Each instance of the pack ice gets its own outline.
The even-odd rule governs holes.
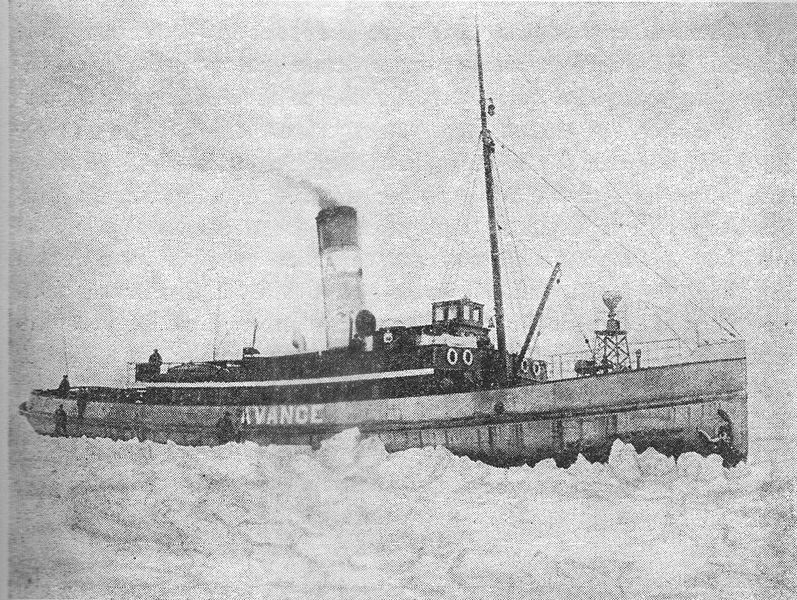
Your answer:
[[[649,449],[639,455],[632,446],[616,441],[608,464],[591,464],[581,457],[568,469],[557,468],[552,461],[510,469],[493,468],[434,447],[389,454],[376,439],[363,439],[357,430],[346,431],[324,443],[321,449],[240,444],[201,448],[96,439],[54,439],[37,436],[16,416],[11,423],[10,593],[12,597],[195,598],[534,598],[579,600],[621,598],[775,598],[795,595],[794,477],[782,477],[765,464],[723,469],[720,458],[685,454],[676,462]]]

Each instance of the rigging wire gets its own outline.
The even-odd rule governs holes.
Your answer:
[[[531,297],[526,284],[527,280],[517,247],[519,243],[512,230],[508,212],[508,206],[506,202],[505,195],[497,163],[497,159],[494,159],[496,174],[504,210],[506,214],[508,234],[511,238],[513,245],[515,255],[524,286],[526,297]],[[559,290],[564,294],[572,315],[577,314],[574,307],[574,299],[571,293],[563,287]],[[588,342],[588,338],[580,320],[576,320],[575,324],[582,338]],[[550,267],[554,268],[555,264],[541,255],[537,256]],[[537,339],[538,339],[542,329],[538,330]],[[559,277],[561,279],[561,267]],[[522,314],[522,310],[519,310],[519,314]],[[535,338],[535,346],[537,341]]]
[[[463,264],[463,252],[461,247],[457,252],[454,247],[458,239],[452,236],[449,240],[449,244],[447,254],[449,257],[449,262],[444,265],[444,273],[441,279],[443,289],[454,286],[458,284]],[[478,169],[474,168],[469,190],[464,200],[461,212],[456,224],[455,231],[461,230],[460,223],[468,223],[467,214],[473,204],[475,197],[475,193],[476,181],[478,177]]]
[[[563,287],[561,290],[565,296],[572,315],[577,314],[574,307],[575,300],[572,294]],[[507,214],[507,220],[509,221],[507,205],[505,201],[503,189],[497,164],[497,160],[495,160],[496,169],[496,178],[498,182],[504,204],[504,209]],[[589,339],[580,321],[576,321],[576,325],[583,339],[589,345]],[[512,233],[512,240],[515,245],[515,249],[519,267],[522,273],[523,271],[522,264],[517,253],[517,240]],[[680,339],[678,335],[667,321],[660,316],[656,315],[659,320]],[[554,267],[554,263],[550,261],[541,255],[538,255],[540,259],[552,268]],[[587,284],[601,294],[601,290],[593,283],[588,281]],[[651,304],[654,308],[659,309]],[[528,296],[528,290],[526,292]]]
[[[68,348],[65,334],[63,324],[61,324],[61,330],[63,346],[64,358],[65,369],[65,373],[68,377],[70,371],[69,367]]]
[[[612,236],[607,229],[596,222],[568,196],[552,183],[530,163],[494,136],[501,147],[509,152],[525,165],[546,185],[578,212],[586,221],[612,241],[649,270],[661,281],[676,292],[680,291],[679,287],[671,282],[646,260],[621,241]],[[736,335],[698,304],[688,297],[684,296],[685,300],[731,336],[736,338]]]
[[[614,184],[607,178],[605,174],[588,155],[583,153],[587,160],[597,171],[606,184],[612,188],[616,199],[620,201],[628,210],[639,224],[639,227],[633,226],[638,231],[652,239],[656,244],[671,261],[676,270],[686,279],[688,284],[694,287],[698,287],[691,276],[681,268],[679,261],[667,248],[656,234],[643,222],[638,213],[633,207],[619,192]],[[511,60],[510,64],[514,65],[522,76],[531,87],[535,87],[528,77],[522,66],[503,45],[500,40],[491,38],[499,49]],[[730,331],[706,311],[700,308],[701,312],[709,317],[715,324],[735,338],[738,332],[731,322],[725,317],[722,317],[734,331]],[[647,110],[653,95],[652,91],[640,105],[639,112]],[[714,312],[718,312],[715,306],[713,306]],[[644,228],[649,228],[647,232]]]
[[[662,314],[666,311],[670,313],[676,319],[682,318],[679,315],[675,314],[672,310],[660,307],[652,303],[647,302],[637,297],[637,300],[649,306]],[[573,296],[564,286],[561,291],[567,299],[572,314],[576,314],[573,302],[577,301]],[[584,283],[599,294],[603,293],[601,289],[591,281],[587,280]],[[554,264],[543,256],[539,255],[540,259],[552,268],[553,268]],[[671,324],[659,316],[659,320],[661,320],[670,331],[673,331]],[[579,328],[584,338],[587,339],[583,329],[579,323]]]
[[[441,293],[458,279],[462,261],[462,254],[459,252],[453,253],[454,245],[457,240],[453,237],[449,237],[448,239],[442,238],[435,255],[438,255],[447,241],[447,245],[444,255],[448,258],[444,261],[441,261],[442,267],[442,273],[437,279],[439,288]],[[479,153],[479,147],[481,140],[481,131],[476,138],[475,148],[470,157],[467,167],[467,173],[471,174],[469,187],[466,193],[459,211],[455,224],[454,231],[459,231],[461,223],[465,221],[468,212],[473,202],[475,191],[477,171],[475,167],[477,157]],[[449,277],[454,274],[453,266],[457,269],[452,282]],[[452,264],[456,259],[456,265]]]
[[[512,241],[515,255],[521,275],[526,297],[530,297],[527,285],[526,286],[527,279],[518,250],[518,241],[511,227],[511,220],[509,217],[508,208],[498,165],[497,157],[494,156],[494,161],[497,181],[504,210],[506,214],[508,233]],[[572,315],[577,314],[574,308],[572,295],[565,289],[561,287],[561,291],[565,294]],[[588,340],[581,323],[577,320],[576,325],[583,339]],[[552,268],[554,268],[555,264],[541,255],[537,256]],[[522,314],[521,310],[518,314]]]
[[[498,228],[503,238],[511,242],[511,244],[518,268],[518,277],[523,289],[524,296],[527,300],[530,296],[527,283],[527,280],[518,251],[518,245],[511,225],[512,221],[509,212],[498,165],[497,157],[493,154],[493,162],[499,194],[504,215],[506,229],[505,233],[503,227]],[[510,297],[513,310],[516,311],[516,320],[519,324],[524,316],[523,305],[517,293],[510,293]],[[507,279],[515,278],[507,267]],[[512,282],[510,279],[510,286]]]
[[[657,246],[663,251],[664,255],[671,259],[673,265],[680,275],[686,280],[688,284],[694,288],[698,287],[695,283],[693,277],[682,269],[679,262],[675,256],[673,256],[663,243],[658,235],[644,223],[639,216],[637,211],[633,208],[630,202],[626,201],[619,192],[614,184],[607,178],[602,170],[597,169],[598,173],[607,185],[611,187],[616,197],[629,211],[640,226],[635,228],[654,241]],[[729,322],[727,318],[722,317],[735,332],[735,327]],[[715,306],[713,306],[714,312],[718,312]],[[645,231],[643,228],[647,228],[651,230]],[[734,332],[727,332],[732,335]]]
[[[563,287],[561,291],[565,296],[572,314],[577,314],[573,303],[577,301],[567,289]],[[677,319],[682,318],[671,310],[659,307],[654,304],[648,304],[653,308],[657,310],[663,314],[664,310],[667,310],[671,315]],[[591,281],[587,280],[583,283],[596,291],[600,295],[603,291]],[[539,259],[552,268],[554,267],[554,263],[541,255],[537,255]],[[579,322],[577,324],[582,336],[586,339],[583,328]],[[663,320],[669,330],[672,325],[668,322]]]
[[[576,301],[572,294],[567,289],[565,286],[560,286],[558,289],[564,296],[570,310],[570,315],[573,316],[577,314],[574,303]],[[589,344],[589,339],[585,332],[585,330],[581,321],[576,319],[575,324],[582,338]],[[537,255],[539,259],[546,263],[549,267],[554,268],[555,264],[541,255]],[[560,266],[559,279],[563,278],[563,270]],[[596,287],[591,282],[587,282],[593,287]]]
[[[727,318],[724,318],[725,321],[730,327],[737,335],[741,335],[735,327]]]
[[[653,315],[686,347],[691,350],[691,345],[686,342],[678,333],[659,313],[662,310],[654,304],[641,299],[637,299],[637,301],[642,303],[650,308],[654,309]]]
[[[578,314],[575,309],[574,302],[575,300],[570,292],[562,285],[559,289],[563,294],[570,309],[570,314],[574,315]],[[584,329],[580,320],[576,320],[575,322],[582,339],[589,344],[589,339]],[[560,277],[561,279],[562,273],[560,268]],[[544,262],[548,262],[547,260]]]
[[[527,278],[524,271],[518,250],[518,244],[512,226],[505,194],[498,166],[497,157],[493,156],[493,162],[495,167],[496,179],[498,183],[499,193],[504,211],[506,220],[507,233],[507,237],[511,240],[514,253],[523,285],[525,294],[528,296]]]

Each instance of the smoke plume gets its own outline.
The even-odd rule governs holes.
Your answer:
[[[337,201],[329,192],[322,188],[318,186],[310,184],[313,192],[315,193],[318,203],[319,209],[323,209],[332,207],[338,205]],[[308,181],[303,183],[309,183]]]
[[[330,192],[306,179],[294,177],[278,168],[261,163],[255,159],[235,152],[229,152],[213,149],[215,150],[205,150],[177,157],[179,162],[192,168],[205,172],[213,171],[232,172],[245,172],[256,175],[268,175],[277,177],[299,189],[310,193],[316,200],[320,209],[330,208],[339,204]]]

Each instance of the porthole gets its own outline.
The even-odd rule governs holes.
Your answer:
[[[458,354],[455,348],[449,348],[446,356],[447,360],[450,365],[454,365],[457,364],[458,360]]]
[[[471,350],[469,349],[465,349],[462,354],[462,359],[464,364],[468,366],[472,365],[473,363],[473,354]]]

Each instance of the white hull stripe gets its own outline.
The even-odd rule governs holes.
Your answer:
[[[242,381],[220,382],[209,381],[205,382],[152,382],[139,384],[132,387],[161,388],[254,388],[311,385],[379,380],[386,379],[430,375],[434,374],[434,368],[425,368],[421,369],[382,372],[304,379],[277,380],[265,381]]]

